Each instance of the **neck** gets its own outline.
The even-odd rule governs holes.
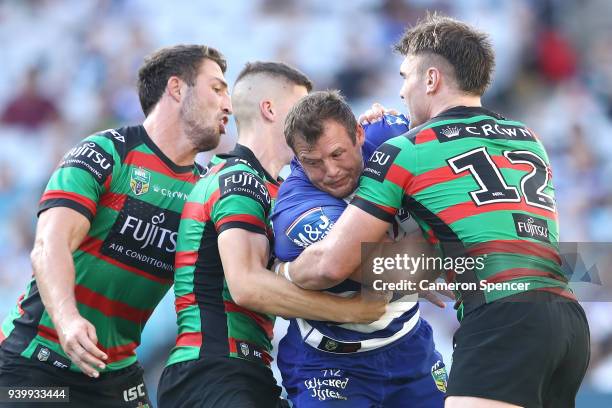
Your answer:
[[[284,145],[284,141],[280,141],[273,137],[272,132],[264,126],[260,126],[259,130],[252,128],[240,130],[237,142],[249,148],[254,154],[262,166],[274,179],[278,178],[279,172],[287,163],[285,159],[286,153],[281,150]]]
[[[457,106],[478,107],[482,107],[480,96],[473,95],[459,94],[453,94],[443,97],[432,109],[432,113],[431,117],[434,117],[447,110]]]
[[[180,166],[186,166],[193,165],[197,152],[187,137],[177,115],[173,115],[169,114],[163,115],[157,107],[148,116],[143,123],[144,128],[151,139],[155,144],[171,161]]]

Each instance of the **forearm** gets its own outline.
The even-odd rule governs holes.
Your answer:
[[[69,247],[60,243],[37,241],[31,255],[32,264],[37,285],[42,301],[54,324],[63,317],[78,314],[76,303],[74,287],[75,287],[75,272],[72,254]]]
[[[322,241],[309,246],[304,250],[300,256],[289,265],[289,275],[294,283],[302,288],[312,290],[320,290],[332,287],[342,282],[351,276],[353,272],[359,265],[359,253],[349,259],[342,259],[331,257],[332,252],[325,247],[330,245],[329,241]]]
[[[355,320],[350,301],[344,298],[325,293],[301,289],[282,277],[262,268],[248,274],[248,279],[242,282],[237,290],[241,294],[233,299],[242,306],[259,312],[291,318],[298,317],[315,320],[342,322],[351,322]]]

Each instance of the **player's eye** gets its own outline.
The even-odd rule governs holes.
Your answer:
[[[303,164],[307,165],[308,166],[314,166],[319,162],[316,160],[311,160],[305,159],[304,161],[303,159]]]

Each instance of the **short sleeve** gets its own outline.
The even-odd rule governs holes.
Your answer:
[[[391,222],[402,204],[405,192],[413,179],[413,175],[410,170],[416,161],[416,153],[412,144],[406,137],[399,136],[383,144],[372,154],[363,171],[357,192],[351,203],[375,217],[387,222]]]
[[[214,205],[210,215],[218,234],[230,228],[239,228],[266,235],[267,231],[266,223],[271,207],[271,198],[265,183],[259,176],[250,170],[242,169],[236,169],[220,174],[218,179],[219,185],[219,198]]]
[[[98,201],[103,192],[108,189],[116,166],[120,166],[120,160],[113,143],[110,139],[100,135],[93,135],[83,140],[64,155],[51,177],[40,200],[38,214],[50,208],[57,207],[67,207],[79,212],[91,221],[96,214]]]

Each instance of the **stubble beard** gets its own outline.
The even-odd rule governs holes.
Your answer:
[[[183,122],[186,136],[198,152],[203,152],[213,150],[219,145],[221,133],[218,125],[214,126],[207,126],[200,114],[204,109],[198,109],[193,93],[190,91],[185,102],[181,108],[181,118]]]

